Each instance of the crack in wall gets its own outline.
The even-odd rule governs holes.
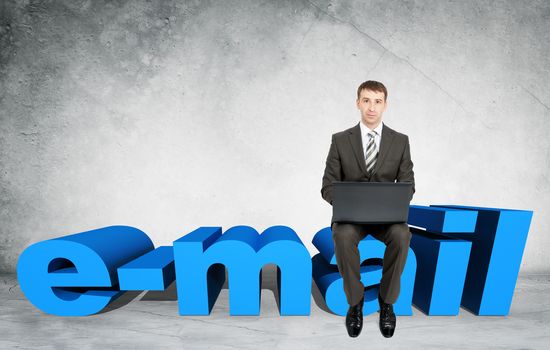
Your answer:
[[[134,312],[143,313],[156,316],[167,317],[178,319],[187,320],[209,324],[215,325],[219,325],[219,323],[200,319],[195,318],[187,316],[176,316],[161,314],[149,311],[139,310],[128,310]],[[274,333],[265,331],[258,329],[245,326],[241,326],[228,324],[225,324],[225,326],[233,328],[240,328],[264,334],[276,334]],[[277,334],[284,335],[283,333],[279,333]],[[204,315],[208,317],[212,315]]]
[[[309,0],[306,0],[310,5],[323,13],[329,17],[341,23],[344,23],[349,25],[356,30],[356,31],[375,43],[382,49],[391,54],[398,59],[405,63],[415,71],[422,75],[422,76],[433,84],[448,97],[460,107],[465,113],[474,114],[474,113],[467,110],[463,107],[462,103],[455,98],[448,92],[438,83],[421,70],[411,63],[409,60],[398,55],[394,52],[390,50],[379,41],[360,29],[356,24],[349,21],[344,20],[333,15],[328,12]],[[374,66],[369,72],[374,69]],[[379,63],[377,62],[375,66]]]
[[[307,35],[308,35],[312,28],[315,23],[315,20],[312,20],[312,21],[308,28],[304,34],[298,46],[298,53],[301,50],[302,46],[303,43]]]
[[[379,63],[388,51],[387,49],[384,49],[383,53],[380,56],[373,66],[367,71],[366,76],[367,76],[377,67]]]
[[[8,293],[11,294],[12,294],[12,289],[17,287],[20,285],[17,283],[15,284],[10,287],[9,286]]]
[[[245,329],[251,331],[260,333],[265,334],[274,335],[272,334],[284,335],[283,333],[270,331],[266,331],[258,329],[245,326],[241,326],[230,324],[224,323],[223,326],[226,326],[232,328]],[[199,319],[186,317],[187,320],[191,320],[193,321],[200,322],[208,324],[212,324],[220,326],[220,324],[215,322],[207,322],[209,321]],[[257,316],[255,317],[259,317],[261,316]]]
[[[522,85],[519,86],[532,97],[547,110],[550,110],[549,106],[548,106],[544,103],[535,95],[529,90],[527,89]]]

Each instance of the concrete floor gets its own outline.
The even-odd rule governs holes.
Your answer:
[[[245,349],[249,348],[310,349],[314,348],[335,349],[373,348],[416,349],[468,348],[473,349],[548,349],[550,345],[550,275],[537,275],[521,276],[518,280],[510,313],[507,317],[478,317],[464,310],[456,317],[427,316],[415,308],[414,316],[398,316],[396,333],[392,339],[384,339],[378,331],[378,313],[366,316],[362,333],[358,338],[349,338],[345,329],[344,318],[324,311],[324,306],[319,299],[319,293],[313,283],[311,316],[279,317],[273,291],[273,275],[264,270],[264,282],[268,289],[262,289],[261,315],[257,317],[245,316],[228,316],[228,290],[224,288],[210,316],[179,317],[174,285],[166,292],[128,292],[102,313],[86,317],[61,317],[44,314],[29,303],[19,288],[15,275],[0,275],[0,349],[24,348],[57,349],[71,348],[88,349],[106,348],[137,349],[159,346],[163,348],[216,349],[232,348]]]

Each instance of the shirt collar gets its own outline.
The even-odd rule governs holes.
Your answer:
[[[367,135],[372,130],[367,127],[362,121],[358,122],[360,123],[361,134],[363,135]],[[383,126],[383,122],[380,122],[379,125],[373,130],[378,134],[376,135],[381,136]]]

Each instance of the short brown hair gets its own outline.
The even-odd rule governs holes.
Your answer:
[[[387,90],[385,86],[381,82],[370,80],[369,80],[360,84],[357,90],[357,100],[358,98],[359,100],[361,91],[365,89],[368,90],[379,92],[383,92],[384,94],[384,101],[386,101],[387,97]]]

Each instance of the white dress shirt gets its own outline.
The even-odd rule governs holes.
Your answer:
[[[368,144],[370,138],[368,135],[369,132],[373,131],[377,132],[376,133],[374,140],[377,154],[379,151],[382,133],[383,124],[381,121],[379,124],[374,130],[369,129],[366,125],[365,126],[361,120],[360,122],[361,136],[362,140],[364,159],[366,156],[366,148]]]

